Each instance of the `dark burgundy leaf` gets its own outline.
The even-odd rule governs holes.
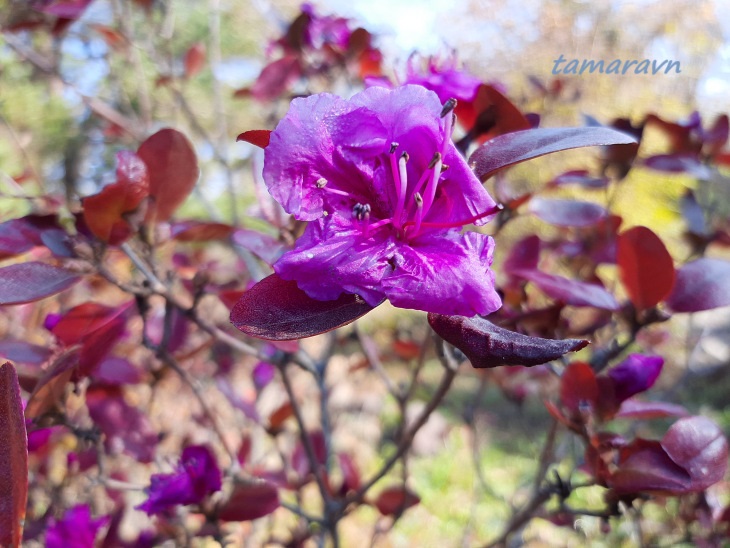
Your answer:
[[[549,199],[539,198],[533,198],[530,203],[529,208],[531,212],[544,221],[557,226],[574,227],[583,227],[593,225],[607,217],[607,211],[600,205],[589,202],[570,200]]]
[[[268,146],[270,139],[271,130],[250,130],[239,134],[236,140],[239,141],[243,141],[247,142],[264,149]]]
[[[231,320],[235,327],[247,335],[268,340],[290,340],[308,337],[327,332],[348,324],[374,309],[358,296],[351,294],[343,294],[338,299],[330,301],[319,301],[311,298],[298,288],[296,282],[283,280],[277,274],[272,274],[244,293],[231,312]]]
[[[689,415],[688,411],[680,405],[656,401],[646,402],[634,399],[628,399],[621,403],[620,410],[616,413],[615,418],[638,419],[649,419],[671,417],[685,417]]]
[[[28,490],[28,449],[25,422],[18,378],[14,368],[9,361],[0,366],[0,537],[0,546],[19,548],[22,536]]]
[[[702,258],[686,264],[677,270],[674,288],[666,301],[667,305],[675,312],[694,312],[712,309],[730,305],[730,262],[711,258]]]
[[[42,239],[43,232],[52,229],[59,229],[56,215],[29,215],[24,217],[7,221],[0,223],[0,259],[15,256],[26,252],[38,245],[45,245]]]
[[[104,384],[112,385],[131,384],[135,384],[141,381],[142,375],[140,371],[125,358],[117,357],[108,357],[100,362],[93,372],[93,377],[95,381]]]
[[[476,368],[486,368],[510,365],[532,366],[545,363],[558,358],[567,353],[583,349],[589,341],[575,339],[555,340],[532,337],[503,329],[480,317],[447,316],[429,313],[428,318],[429,323],[439,336],[462,351]]]
[[[299,440],[292,454],[291,462],[292,467],[300,477],[304,478],[312,472],[312,464],[309,459],[307,452],[302,442]],[[314,454],[316,460],[316,464],[322,466],[326,463],[327,456],[327,452],[324,435],[321,431],[310,431],[308,435]]]
[[[354,460],[349,454],[343,453],[338,453],[338,460],[342,474],[342,484],[340,492],[341,495],[345,495],[350,491],[357,491],[361,485],[361,478]]]
[[[558,176],[549,183],[548,184],[549,187],[557,187],[571,185],[578,185],[583,187],[592,189],[603,188],[609,184],[610,180],[608,177],[594,177],[586,170],[572,170],[564,173]]]
[[[184,59],[184,69],[186,78],[192,78],[200,72],[204,66],[206,57],[206,49],[205,44],[198,42],[190,47],[185,54]]]
[[[511,272],[515,270],[527,269],[530,270],[537,269],[539,259],[541,244],[540,238],[536,234],[525,238],[512,246],[508,256],[502,267],[505,272]]]
[[[186,137],[177,130],[167,128],[159,131],[151,136],[140,145],[137,154],[146,164],[149,177],[149,192],[153,202],[148,209],[147,218],[156,221],[167,221],[187,197],[193,189],[197,181],[199,173],[198,164],[194,149]]]
[[[617,262],[621,279],[632,302],[637,309],[646,309],[656,305],[670,293],[674,284],[675,272],[672,258],[660,238],[651,230],[642,226],[636,226],[619,234],[617,241]]]
[[[636,147],[636,140],[632,137],[609,128],[601,127],[579,127],[577,128],[546,128],[532,129],[510,133],[489,140],[472,154],[469,159],[469,164],[474,170],[478,178],[483,181],[501,169],[537,157],[559,151],[581,147],[625,144]]]
[[[532,282],[540,288],[546,295],[570,305],[579,307],[586,306],[609,310],[617,310],[619,305],[614,296],[600,285],[568,279],[560,276],[547,274],[537,270],[517,269],[511,271],[512,275],[520,277]]]
[[[25,263],[15,264],[0,268],[0,305],[21,304],[40,300],[65,290],[81,280],[80,276],[65,269],[40,262],[27,262]]]
[[[643,163],[647,167],[661,172],[672,173],[688,173],[697,177],[706,178],[710,176],[709,170],[699,160],[696,155],[682,153],[680,154],[668,154],[656,155],[645,159]]]
[[[573,412],[580,412],[583,407],[587,405],[595,410],[599,395],[599,386],[594,372],[590,366],[584,362],[572,362],[565,370],[561,378],[560,396],[561,402],[566,408]]]
[[[44,363],[50,355],[50,350],[44,347],[32,344],[25,341],[5,339],[0,341],[0,357],[19,363],[30,365],[38,366]]]
[[[138,409],[129,405],[125,400],[120,390],[116,387],[93,387],[86,391],[86,402],[91,419],[97,424],[105,436],[105,445],[108,451],[116,453],[121,449],[125,453],[130,455],[143,463],[148,463],[152,461],[158,440],[158,434],[151,424],[147,416]]]
[[[38,9],[43,12],[64,19],[74,20],[80,17],[93,0],[56,0],[43,7]]]
[[[298,55],[287,55],[268,64],[262,71],[256,81],[250,89],[250,94],[256,99],[260,101],[267,101],[275,99],[284,93],[290,85],[296,81],[301,75],[301,65]]]
[[[395,486],[384,489],[378,496],[373,503],[382,515],[389,516],[400,514],[407,509],[420,503],[420,497],[416,494],[406,487],[400,486]]]
[[[270,483],[261,482],[246,484],[236,484],[230,498],[218,509],[217,516],[223,521],[246,521],[256,519],[267,515],[275,511],[280,505],[278,489]]]
[[[676,493],[688,490],[691,485],[691,479],[689,473],[671,459],[659,442],[637,439],[629,446],[621,450],[621,458],[618,466],[618,470],[609,477],[607,482],[609,486],[619,493],[636,493],[647,491]]]
[[[665,360],[660,356],[652,356],[637,354],[631,354],[619,364],[609,370],[607,375],[613,386],[614,395],[617,401],[621,402],[637,394],[645,391],[653,386],[661,372]]]
[[[725,474],[728,463],[728,443],[720,428],[710,419],[700,416],[694,416],[681,419],[671,426],[662,439],[661,445],[672,460],[687,471],[691,479],[690,491],[701,491],[722,480]]]

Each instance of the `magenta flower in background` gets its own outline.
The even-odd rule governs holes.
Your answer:
[[[456,55],[453,54],[443,60],[435,57],[429,57],[425,63],[415,55],[410,56],[407,63],[405,83],[420,85],[435,92],[441,101],[445,102],[451,98],[461,101],[473,101],[482,82],[466,70],[457,68],[458,65]]]
[[[656,381],[661,372],[665,360],[660,356],[647,356],[639,354],[631,354],[619,364],[608,371],[608,376],[613,382],[614,390],[617,401],[621,402],[637,394],[648,390]]]
[[[148,499],[136,508],[144,511],[149,515],[162,513],[178,505],[198,504],[203,501],[205,497],[221,488],[221,472],[213,454],[207,446],[189,446],[183,450],[180,462],[176,471],[169,474],[154,474],[151,478],[151,483],[148,489]]]
[[[294,218],[310,222],[294,249],[283,255],[273,267],[284,280],[292,280],[313,299],[333,300],[343,293],[358,294],[373,307],[386,298],[395,306],[439,313],[469,316],[491,313],[502,305],[494,289],[494,276],[490,269],[494,244],[491,238],[475,232],[460,233],[463,225],[487,223],[497,206],[451,142],[453,104],[444,107],[436,94],[420,86],[410,85],[391,90],[373,86],[348,100],[326,93],[293,100],[289,111],[273,133],[265,150],[264,179],[271,194]]]
[[[52,520],[46,533],[46,548],[93,548],[95,544],[95,539],[99,529],[109,521],[109,517],[101,517],[92,521],[90,509],[87,505],[78,505],[66,511],[61,521]]]

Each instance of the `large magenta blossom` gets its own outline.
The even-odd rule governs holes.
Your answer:
[[[348,100],[327,93],[294,100],[289,111],[273,133],[265,153],[264,178],[272,196],[295,218],[310,222],[295,248],[282,256],[273,268],[281,278],[295,281],[312,299],[333,300],[343,293],[359,294],[368,304],[375,306],[387,297],[395,306],[445,314],[465,315],[488,314],[501,306],[490,267],[494,245],[491,238],[476,232],[461,233],[462,226],[485,224],[497,206],[451,142],[453,104],[442,105],[436,93],[410,84],[396,89],[370,88]]]

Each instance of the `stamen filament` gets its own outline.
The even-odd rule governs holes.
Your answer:
[[[400,223],[404,208],[407,189],[407,167],[406,165],[409,158],[408,154],[405,151],[400,157],[398,162],[399,174],[399,180],[396,185],[397,197],[397,204],[393,216],[393,217],[397,227]]]
[[[427,222],[422,222],[418,223],[418,227],[429,228],[451,228],[462,227],[473,223],[486,217],[496,214],[504,209],[502,205],[498,204],[486,211],[464,220],[447,223]],[[416,225],[416,221],[409,221],[404,224],[404,229],[412,225]]]
[[[416,192],[414,195],[414,199],[416,204],[416,211],[415,215],[414,228],[413,232],[412,237],[416,237],[420,230],[422,224],[423,214],[423,208],[424,204],[423,199],[420,193]],[[407,222],[406,225],[410,224],[410,222]]]
[[[353,196],[349,193],[338,189],[330,188],[326,186],[324,187],[319,187],[324,191],[333,194],[350,198]]]
[[[432,178],[430,179],[423,196],[423,215],[425,218],[433,203],[435,196],[436,190],[441,173],[442,161],[442,156],[440,153],[436,153],[429,167],[429,168],[433,169],[432,174]]]

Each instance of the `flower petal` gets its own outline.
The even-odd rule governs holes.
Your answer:
[[[394,244],[387,231],[379,230],[373,235],[365,236],[360,227],[348,219],[336,214],[309,224],[303,235],[298,240],[295,248],[282,256],[274,266],[276,273],[285,280],[295,280],[298,286],[312,298],[322,300],[334,300],[343,292],[360,295],[370,306],[377,306],[385,297],[380,286],[381,277],[392,270],[387,258],[393,255]]]
[[[385,139],[378,137],[378,131],[385,133],[374,116],[370,116],[356,105],[330,94],[320,94],[292,101],[289,111],[271,134],[269,144],[266,148],[263,175],[270,193],[287,211],[298,219],[310,221],[319,218],[327,208],[329,193],[317,187],[317,180],[326,179],[327,187],[350,193],[355,198],[361,197],[364,204],[369,196],[371,174],[357,157],[351,155],[344,162],[339,147],[350,150],[358,146],[364,147],[363,158],[372,153],[379,143],[384,147]]]
[[[501,306],[501,301],[494,288],[494,273],[487,267],[491,264],[494,242],[489,236],[471,232],[462,235],[455,231],[421,236],[408,245],[398,245],[394,259],[395,270],[383,278],[382,285],[386,295],[394,306],[450,315],[472,316],[476,314],[485,315],[495,311]]]

